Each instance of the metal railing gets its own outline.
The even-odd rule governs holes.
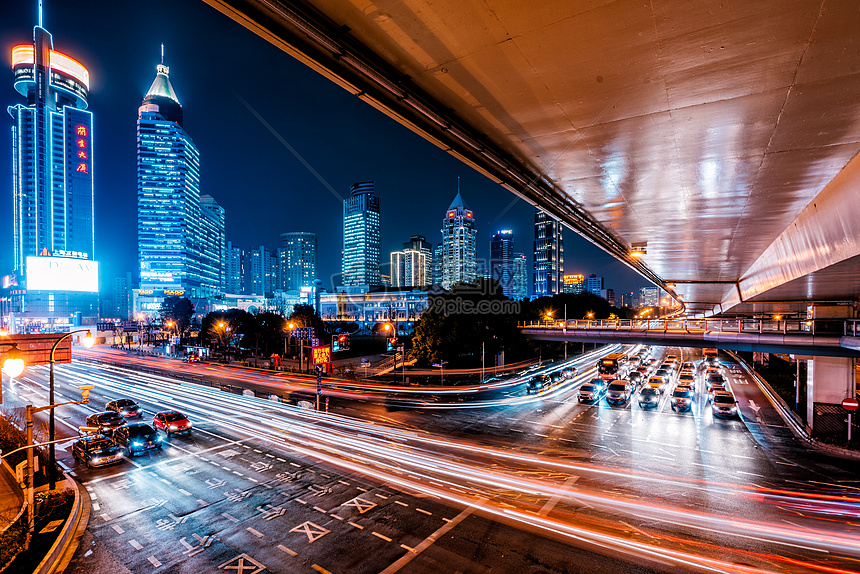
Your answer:
[[[529,328],[585,330],[608,330],[650,332],[656,331],[665,332],[669,331],[694,333],[699,332],[750,333],[779,333],[788,334],[792,333],[813,335],[818,334],[825,334],[857,337],[859,319],[817,319],[813,320],[793,319],[776,320],[772,319],[689,319],[677,318],[675,319],[586,319],[562,321],[540,321],[520,324],[520,328]]]

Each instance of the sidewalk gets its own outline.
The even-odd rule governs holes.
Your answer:
[[[0,532],[5,531],[11,524],[18,515],[22,508],[24,501],[24,496],[15,479],[14,471],[9,465],[4,463],[0,471]]]

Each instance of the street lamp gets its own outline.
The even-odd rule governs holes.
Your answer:
[[[94,339],[89,329],[78,329],[80,330],[71,331],[60,337],[53,345],[50,354],[49,362],[50,366],[50,375],[49,406],[54,404],[54,391],[55,387],[54,378],[54,374],[55,352],[61,342],[77,333],[85,332],[82,342],[86,348],[91,348],[94,342]],[[51,407],[49,415],[49,441],[51,441],[49,449],[49,490],[55,489],[56,478],[55,445],[54,446],[55,430],[54,410]]]

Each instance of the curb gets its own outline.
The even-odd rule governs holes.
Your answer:
[[[787,405],[783,399],[779,396],[761,376],[736,354],[730,351],[725,351],[730,355],[742,366],[759,386],[796,438],[804,442],[812,448],[830,455],[848,459],[860,461],[860,452],[822,443],[811,437],[806,427]]]
[[[75,496],[72,510],[60,534],[54,544],[34,572],[34,574],[54,574],[63,571],[66,567],[77,549],[78,544],[88,524],[90,509],[89,496],[82,492],[79,484],[70,476],[64,472],[65,480],[73,486]]]

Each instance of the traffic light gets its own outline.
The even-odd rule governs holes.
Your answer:
[[[350,334],[340,334],[337,338],[339,345],[340,350],[349,350],[350,346]]]
[[[398,339],[395,337],[388,339],[387,351],[395,351],[397,346]]]

